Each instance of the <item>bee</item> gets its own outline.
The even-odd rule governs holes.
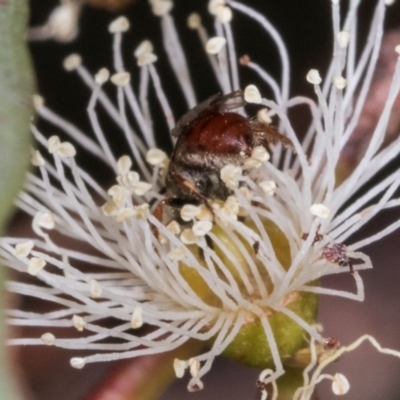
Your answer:
[[[292,142],[273,127],[260,121],[256,118],[247,118],[237,111],[246,105],[243,92],[239,90],[226,95],[215,95],[196,106],[180,118],[172,132],[173,137],[177,137],[166,178],[166,186],[169,193],[173,198],[196,203],[203,203],[207,205],[209,200],[225,200],[232,192],[221,179],[220,172],[223,167],[229,164],[240,166],[250,157],[254,148],[258,146],[268,147],[270,143],[278,141],[285,147],[293,148]]]

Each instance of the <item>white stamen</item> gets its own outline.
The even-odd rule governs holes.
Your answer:
[[[120,33],[125,32],[129,29],[130,25],[128,20],[126,17],[122,16],[119,17],[110,23],[109,28],[109,32],[114,34],[116,33]]]
[[[164,16],[169,13],[173,6],[173,2],[170,0],[150,0],[150,3],[152,7],[152,11],[155,16],[160,16],[160,17]]]
[[[343,30],[337,34],[337,39],[340,47],[343,48],[347,48],[348,44],[350,40],[350,32],[346,30]]]
[[[78,68],[82,63],[82,59],[80,55],[74,53],[66,57],[63,62],[63,66],[66,71],[72,71]]]
[[[145,54],[152,53],[153,53],[154,49],[154,47],[151,41],[147,40],[143,40],[135,50],[134,52],[134,56],[137,58]]]
[[[94,279],[90,281],[90,294],[93,299],[97,299],[97,298],[101,297],[102,293],[102,289],[98,282]]]
[[[313,204],[310,208],[311,214],[324,219],[329,217],[330,213],[330,209],[326,206],[323,204]]]
[[[400,57],[400,45],[398,45],[395,47],[395,51]]]
[[[40,258],[34,257],[32,257],[29,262],[28,266],[28,270],[27,270],[30,275],[35,276],[45,267],[46,263],[46,261]]]
[[[332,390],[335,395],[342,395],[346,394],[349,390],[350,389],[350,385],[347,379],[344,375],[340,373],[336,373],[334,376],[334,379],[332,383]]]
[[[134,208],[130,207],[126,207],[126,208],[119,209],[116,215],[116,220],[117,222],[121,222],[126,221],[136,216],[137,214],[136,210]]]
[[[21,243],[18,243],[15,247],[15,254],[17,257],[26,258],[30,253],[34,246],[34,242],[31,240],[26,241]]]
[[[239,180],[241,177],[243,172],[241,167],[233,165],[234,164],[228,164],[221,169],[220,173],[221,179],[229,189],[234,189],[238,188],[239,184]]]
[[[275,181],[269,180],[267,181],[263,181],[259,183],[259,185],[266,195],[267,194],[268,196],[272,196],[275,194],[277,187]]]
[[[177,378],[182,378],[184,375],[186,367],[186,362],[182,360],[176,359],[174,359],[173,367],[174,367],[175,374]]]
[[[258,111],[257,116],[258,121],[263,123],[267,125],[270,125],[272,121],[271,117],[267,108],[262,108],[262,109]]]
[[[193,229],[184,229],[181,234],[180,237],[181,240],[183,244],[188,245],[197,243],[198,239],[197,237],[192,230]]]
[[[60,155],[60,156],[70,158],[75,157],[76,153],[76,149],[75,148],[71,143],[67,142],[63,142],[59,145],[57,153]]]
[[[32,165],[39,167],[45,165],[45,161],[41,154],[38,150],[35,150],[32,155],[31,160]]]
[[[47,332],[49,333],[46,333],[41,336],[41,340],[44,344],[49,346],[54,345],[55,341],[55,336],[51,333]]]
[[[186,204],[181,208],[180,213],[181,218],[185,221],[190,221],[199,215],[200,212],[200,208],[196,206],[188,204]]]
[[[222,22],[220,23],[230,23],[232,19],[233,15],[232,10],[230,7],[226,6],[218,6],[216,10],[216,14],[217,18]]]
[[[33,100],[33,104],[36,111],[39,111],[43,106],[45,102],[44,98],[41,96],[37,94],[34,94],[32,98]]]
[[[165,152],[157,148],[155,148],[149,150],[146,155],[146,160],[150,165],[154,166],[158,166],[165,162],[167,158],[167,156]]]
[[[152,187],[153,186],[149,183],[142,181],[140,181],[133,189],[134,194],[135,194],[138,196],[142,196],[148,192]]]
[[[119,210],[117,206],[114,202],[115,201],[108,201],[110,202],[106,202],[101,208],[102,211],[105,216],[115,216],[118,214],[118,210]]]
[[[346,79],[341,76],[333,76],[332,78],[332,82],[337,89],[339,90],[343,90],[346,86],[347,82]]]
[[[38,211],[35,216],[32,222],[33,226],[37,226],[41,228],[47,229],[49,230],[54,229],[55,225],[55,216],[53,213],[49,212],[44,212]]]
[[[113,74],[111,77],[111,82],[117,86],[124,87],[122,86],[126,86],[130,83],[131,77],[130,73],[126,72],[118,72],[120,73]]]
[[[205,49],[208,54],[218,54],[226,44],[226,39],[223,37],[214,37],[212,38],[211,38],[207,41]]]
[[[82,369],[85,365],[86,363],[84,358],[76,357],[72,358],[71,357],[70,363],[72,367],[78,369]]]
[[[83,331],[87,323],[85,321],[81,316],[75,314],[72,318],[72,322],[75,328],[79,331]]]
[[[179,225],[177,221],[171,221],[167,226],[168,231],[175,235],[179,235],[181,231],[180,225]]]
[[[120,175],[125,175],[129,172],[132,167],[133,164],[131,158],[127,155],[123,155],[125,156],[120,157],[117,162],[117,170]]]
[[[218,10],[218,8],[225,6],[225,0],[210,0],[208,6],[208,10],[211,15],[216,15]]]
[[[255,85],[249,85],[245,88],[244,93],[244,98],[247,103],[261,104],[262,102],[262,97],[258,89]]]
[[[48,145],[47,143],[48,150],[50,154],[53,154],[57,152],[61,144],[60,140],[58,136],[51,136],[48,140]]]
[[[102,68],[96,73],[95,77],[95,81],[98,85],[102,85],[108,81],[110,76],[110,73],[108,69],[106,68]]]
[[[320,75],[318,70],[314,69],[311,69],[308,73],[306,77],[307,81],[312,84],[317,85],[319,85],[322,81],[322,79]]]
[[[158,60],[157,56],[153,53],[143,53],[145,54],[141,54],[137,59],[137,65],[141,67],[143,66],[152,64]]]
[[[202,22],[201,17],[198,13],[193,13],[191,14],[190,14],[187,20],[187,24],[189,28],[195,30],[201,27],[202,26]]]
[[[138,307],[140,306],[137,307],[136,306],[132,315],[131,321],[130,325],[131,324],[132,329],[136,329],[140,328],[143,324],[143,312],[142,307]]]
[[[210,231],[211,231],[213,225],[211,221],[196,221],[198,222],[194,223],[192,228],[194,235],[199,236],[204,236]]]
[[[184,259],[185,255],[185,249],[182,247],[178,247],[180,248],[176,248],[170,251],[167,255],[168,258],[175,261],[180,261]]]

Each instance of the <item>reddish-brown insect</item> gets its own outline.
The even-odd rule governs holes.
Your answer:
[[[241,165],[251,156],[253,149],[257,146],[263,146],[267,148],[269,143],[276,141],[281,142],[284,146],[293,148],[292,142],[272,127],[253,118],[247,118],[235,111],[246,105],[242,91],[237,91],[227,95],[216,95],[201,103],[180,118],[172,133],[177,139],[166,179],[166,185],[169,192],[172,196],[178,199],[207,203],[208,200],[215,199],[225,200],[231,193],[221,179],[220,174],[221,169],[228,164]]]

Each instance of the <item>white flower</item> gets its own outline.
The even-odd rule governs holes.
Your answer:
[[[400,227],[399,221],[372,235],[356,242],[349,239],[379,212],[400,205],[400,200],[392,197],[400,185],[399,169],[376,185],[366,189],[372,178],[399,154],[400,137],[382,149],[390,111],[400,87],[400,65],[396,69],[388,97],[377,126],[371,126],[372,135],[363,159],[343,183],[334,180],[341,153],[355,128],[367,95],[380,46],[386,3],[379,0],[366,45],[355,52],[358,0],[353,0],[342,27],[334,23],[333,57],[329,69],[320,73],[311,66],[307,79],[315,89],[315,98],[289,97],[288,87],[290,64],[280,37],[263,15],[236,1],[226,2],[234,13],[241,13],[261,25],[277,46],[283,66],[282,76],[275,80],[249,59],[244,65],[261,76],[257,86],[240,83],[229,18],[223,20],[224,29],[208,35],[202,26],[197,28],[203,47],[218,39],[207,53],[222,93],[230,93],[242,87],[249,102],[259,104],[278,120],[280,133],[290,139],[296,152],[271,145],[271,156],[261,148],[252,155],[258,167],[247,170],[233,163],[222,168],[220,177],[233,194],[227,201],[198,207],[189,204],[180,209],[182,219],[172,217],[166,222],[155,214],[165,188],[164,175],[168,157],[157,148],[147,96],[154,89],[170,130],[176,123],[155,62],[125,63],[141,71],[125,71],[122,65],[121,36],[125,29],[113,29],[115,71],[110,80],[91,76],[82,64],[74,62],[73,68],[92,90],[88,111],[96,141],[92,140],[41,103],[37,110],[39,115],[71,137],[76,146],[53,137],[49,142],[51,162],[35,162],[41,178],[29,173],[25,191],[18,199],[18,206],[33,217],[38,237],[26,247],[26,238],[3,238],[0,243],[3,263],[13,269],[34,275],[41,282],[37,284],[14,281],[7,283],[10,291],[50,301],[58,305],[50,326],[59,328],[74,325],[84,337],[58,340],[47,329],[49,325],[46,314],[9,310],[13,323],[45,327],[43,336],[35,338],[12,339],[11,344],[45,344],[75,349],[86,348],[92,355],[71,358],[71,365],[79,369],[91,362],[128,358],[144,354],[144,342],[149,349],[148,354],[170,351],[192,338],[204,341],[214,338],[212,348],[194,359],[174,363],[179,376],[187,367],[191,375],[190,390],[202,387],[201,377],[209,370],[215,356],[227,350],[244,325],[256,321],[263,328],[275,369],[265,371],[263,381],[268,384],[284,373],[277,342],[269,321],[270,314],[282,313],[297,324],[317,343],[324,339],[314,326],[290,309],[292,302],[304,293],[332,295],[363,301],[364,290],[359,271],[372,267],[370,259],[358,250]],[[197,103],[187,64],[170,13],[172,2],[153,0],[153,12],[161,18],[167,55],[190,109]],[[75,152],[83,148],[107,164],[116,176],[112,188],[102,188],[75,163]],[[112,152],[97,116],[99,107],[104,108],[126,139],[129,156]],[[310,111],[311,124],[304,142],[299,141],[287,111],[305,104]],[[355,293],[314,285],[315,281],[326,275],[344,273],[350,277],[350,269],[356,284]],[[86,253],[71,247],[65,241],[52,241],[54,231],[90,245],[94,250]],[[182,272],[185,267],[195,272],[210,293],[199,293]],[[113,83],[119,100],[117,107],[101,87]],[[338,373],[335,377],[335,391],[344,393],[348,384]],[[33,126],[33,135],[46,152],[47,139]],[[144,323],[154,326],[152,331],[139,336],[133,331]],[[38,224],[37,216],[52,216],[51,227]],[[104,328],[101,322],[109,318],[116,320],[114,328]],[[339,21],[339,5],[333,4],[334,21]],[[275,234],[286,250],[283,258]],[[270,87],[274,98],[263,97]],[[129,124],[134,119],[138,135]],[[114,338],[115,342],[105,343],[104,338]],[[215,14],[216,27],[222,23]],[[139,75],[145,81],[133,82]],[[83,262],[92,267],[80,269]],[[357,201],[349,203],[357,195]]]

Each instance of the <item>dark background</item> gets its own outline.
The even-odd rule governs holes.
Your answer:
[[[400,234],[393,234],[382,241],[363,250],[372,257],[375,269],[363,273],[366,290],[366,300],[362,303],[331,297],[321,297],[320,320],[325,328],[325,335],[337,338],[344,344],[348,344],[366,332],[374,335],[384,347],[400,349],[400,284],[398,243]],[[40,91],[49,107],[90,134],[90,129],[86,111],[90,93],[75,73],[64,72],[61,61],[72,52],[81,53],[85,66],[93,73],[105,66],[112,70],[111,35],[107,32],[108,23],[118,15],[104,10],[86,7],[81,15],[79,39],[69,44],[61,44],[50,41],[32,43],[31,48]],[[245,3],[253,6],[267,15],[281,33],[289,51],[292,65],[292,95],[298,94],[313,95],[310,85],[304,80],[309,68],[317,68],[323,73],[330,59],[331,45],[330,0],[249,0]],[[19,349],[27,382],[37,400],[80,400],[110,366],[90,364],[80,371],[72,370],[69,366],[70,353],[57,349],[42,348]],[[352,386],[351,391],[342,399],[367,400],[398,400],[400,396],[400,360],[379,354],[367,344],[353,354],[347,355],[329,368],[332,373],[341,372],[347,376]],[[217,359],[213,369],[205,376],[205,390],[191,395],[186,390],[186,379],[177,382],[163,395],[162,400],[183,399],[199,400],[228,399],[257,399],[258,395],[254,385],[259,372],[222,359]],[[186,111],[184,102],[163,52],[157,18],[151,15],[147,1],[139,0],[124,12],[131,22],[130,32],[124,36],[125,66],[134,65],[132,51],[143,39],[152,38],[159,60],[155,66],[163,79],[163,84],[177,118]],[[193,11],[199,11],[207,25],[207,0],[176,0],[173,12],[188,60],[199,101],[219,91],[195,33],[186,27],[186,16]],[[275,48],[255,23],[235,14],[233,25],[238,55],[248,54],[274,76],[279,76],[280,66]],[[31,25],[43,24],[56,4],[56,0],[32,0]],[[78,161],[93,174],[106,182],[112,178],[107,169],[87,157],[81,151]],[[343,275],[327,279],[325,283],[339,286],[343,289],[355,289],[351,277]],[[103,116],[105,126],[116,152],[123,152],[123,144],[114,133],[115,127]],[[361,42],[365,34],[374,1],[365,1],[362,9]],[[400,3],[388,9],[388,30],[400,25]],[[320,399],[334,399],[328,384],[322,383],[319,390]],[[400,217],[400,212],[383,215],[379,222],[383,224]],[[40,121],[39,126],[47,136],[56,133],[53,128]],[[253,75],[243,70],[242,83],[257,82]],[[171,145],[160,134],[159,144],[168,151]],[[302,124],[301,116],[295,115],[300,128]],[[161,121],[159,131],[165,133],[165,126]],[[40,363],[38,357],[47,360]],[[213,27],[209,24],[209,33]]]

